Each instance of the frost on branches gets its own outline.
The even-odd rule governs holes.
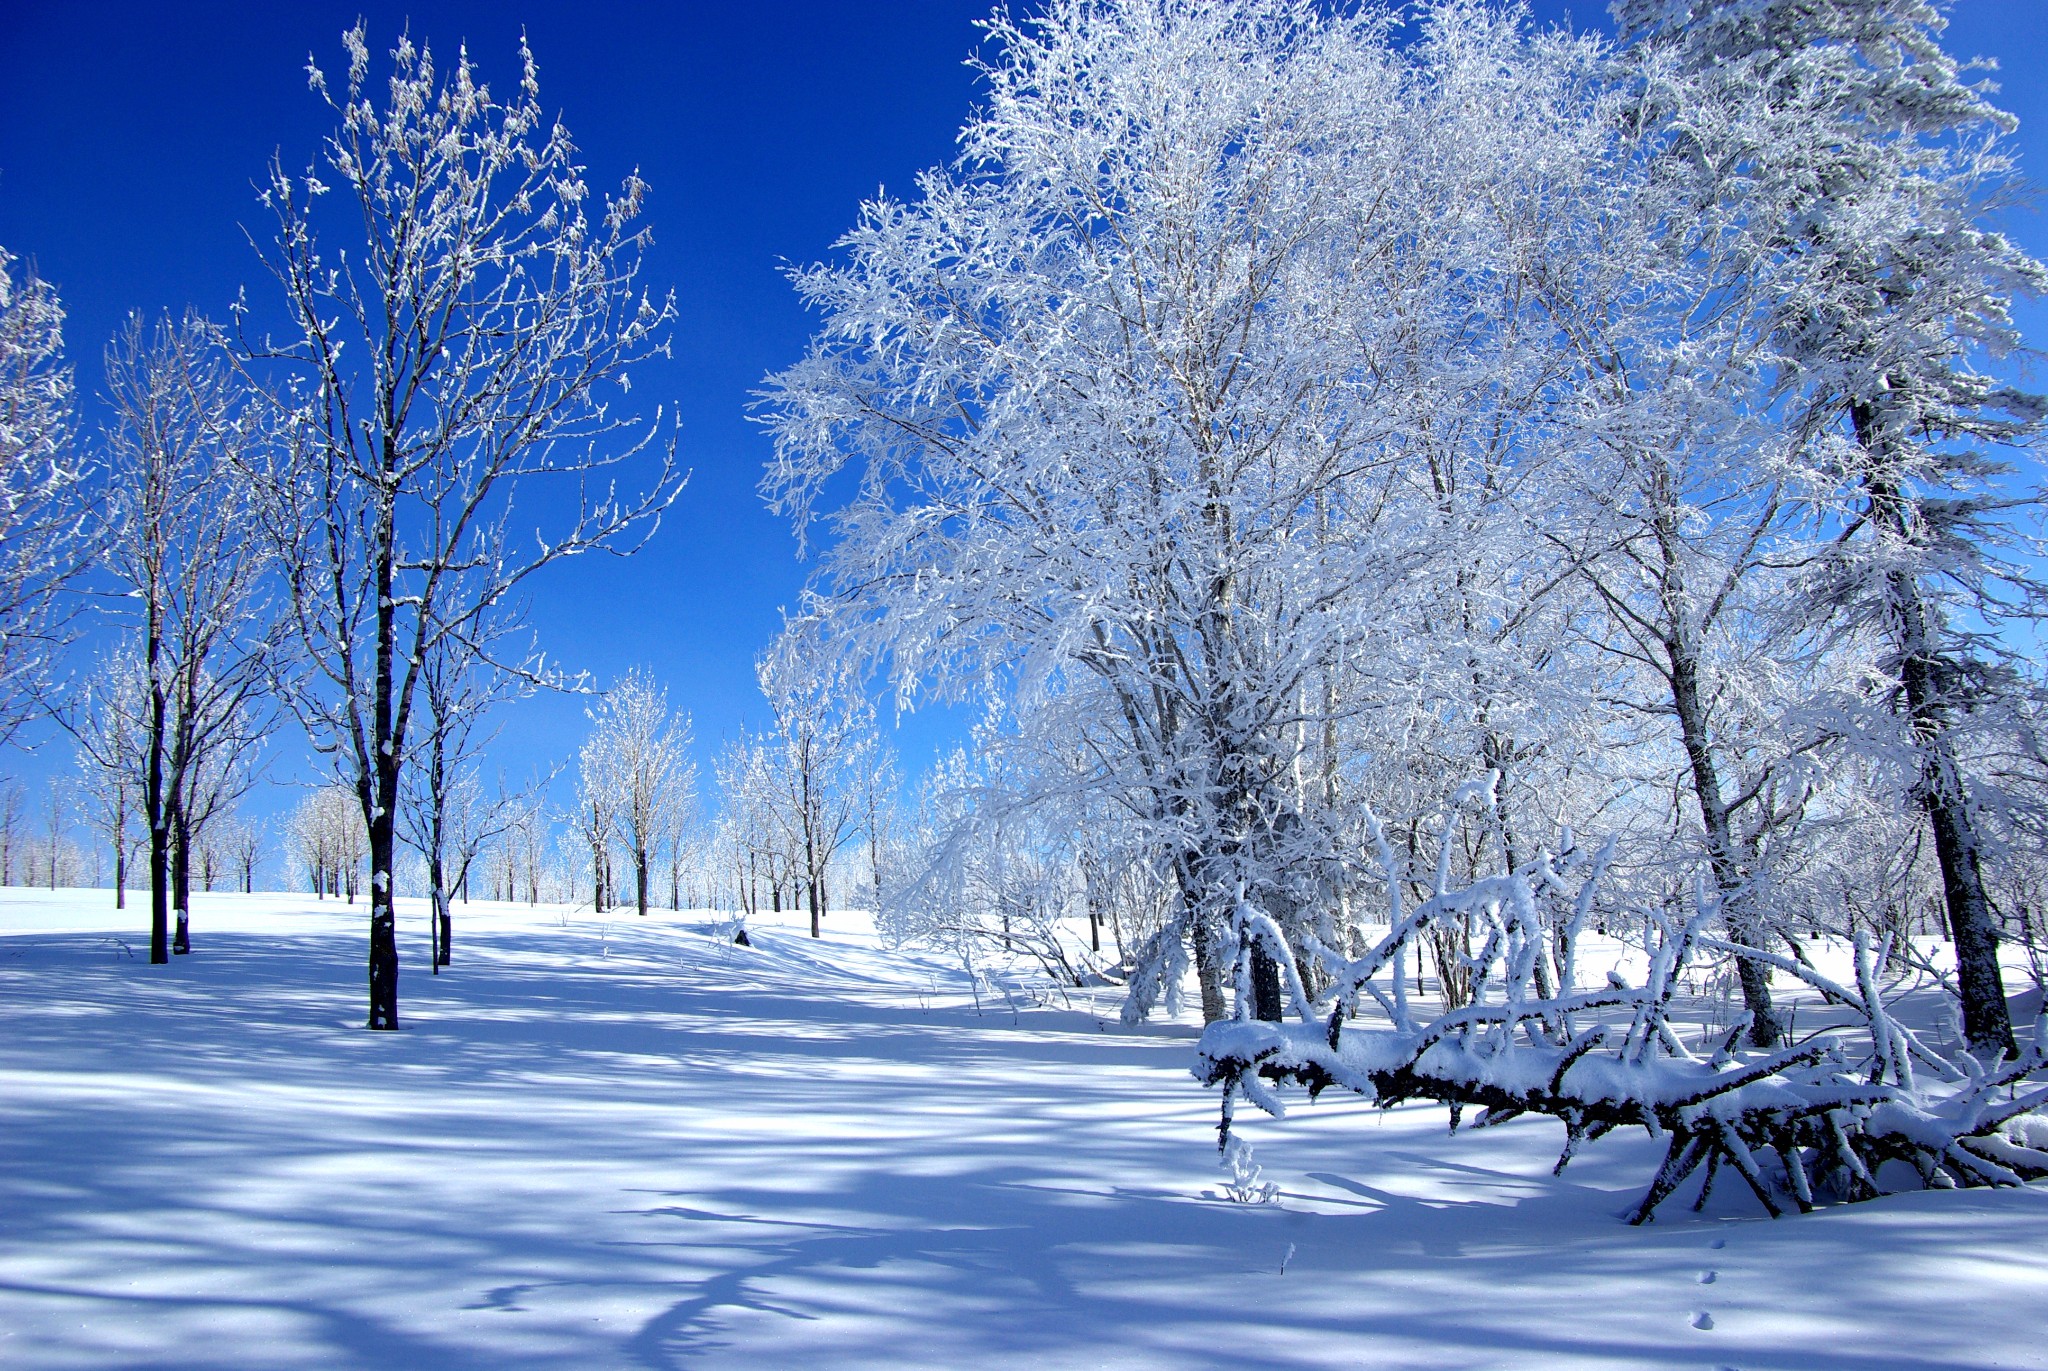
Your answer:
[[[552,563],[590,551],[632,552],[651,531],[684,482],[659,414],[646,424],[623,408],[634,368],[667,353],[674,306],[639,284],[646,184],[629,175],[614,197],[594,197],[566,128],[543,113],[533,54],[521,43],[517,84],[495,97],[465,51],[446,69],[405,36],[391,49],[386,80],[374,81],[368,37],[360,23],[343,36],[348,72],[336,88],[310,63],[308,82],[338,122],[316,161],[296,175],[277,157],[260,198],[276,222],[265,262],[279,289],[274,333],[255,339],[256,316],[244,314],[244,341],[289,399],[288,458],[266,487],[266,521],[292,592],[291,623],[302,667],[285,681],[284,698],[360,805],[368,833],[371,893],[368,1026],[397,1028],[398,966],[391,881],[408,765],[421,731],[446,742],[448,721],[416,716],[437,665],[542,686],[560,681],[517,625],[529,579]]]
[[[1640,987],[1610,971],[1604,985],[1580,989],[1576,957],[1612,847],[1589,853],[1566,832],[1558,852],[1540,851],[1520,868],[1460,886],[1448,879],[1457,815],[1447,812],[1438,835],[1440,857],[1429,895],[1412,909],[1402,907],[1402,867],[1379,825],[1373,825],[1389,901],[1389,931],[1360,956],[1347,956],[1311,936],[1291,941],[1272,919],[1245,902],[1237,906],[1237,1014],[1206,1029],[1198,1048],[1197,1078],[1223,1087],[1221,1138],[1227,1154],[1237,1096],[1281,1117],[1280,1082],[1348,1090],[1387,1106],[1418,1098],[1448,1103],[1455,1130],[1466,1107],[1479,1107],[1478,1128],[1530,1113],[1556,1117],[1566,1127],[1559,1172],[1582,1145],[1618,1128],[1638,1126],[1667,1141],[1667,1155],[1630,1220],[1642,1224],[1702,1167],[1701,1205],[1724,1167],[1742,1179],[1773,1216],[1831,1199],[1858,1200],[1879,1195],[1878,1170],[1888,1161],[1906,1162],[1926,1187],[2012,1185],[2048,1176],[2048,1120],[2032,1112],[2048,1104],[2048,1016],[2040,1021],[2031,1050],[1988,1071],[1968,1052],[1943,1053],[1894,1017],[1877,982],[1889,948],[1855,937],[1853,986],[1834,982],[1802,961],[1759,953],[1706,935],[1719,913],[1709,896],[1682,922],[1656,910],[1642,912],[1648,970]],[[1701,957],[1739,953],[1802,980],[1840,1013],[1840,1022],[1777,1052],[1738,1052],[1746,1014],[1710,1049],[1688,1047],[1672,1011],[1686,973]],[[1430,1018],[1419,1017],[1407,992],[1407,961],[1430,930],[1446,927],[1469,949],[1470,1000]],[[1291,1018],[1275,1023],[1255,1017],[1251,948],[1259,946],[1283,969]],[[1458,797],[1491,806],[1491,781]],[[1357,1022],[1376,1008],[1386,1027]]]
[[[90,556],[85,509],[78,497],[82,469],[73,446],[73,378],[63,358],[62,328],[64,313],[56,291],[31,270],[18,274],[16,257],[0,248],[0,744],[4,744],[24,722],[44,712],[48,667],[69,637],[70,607],[59,592]]]
[[[1053,0],[1032,23],[992,20],[981,69],[989,90],[951,165],[865,210],[832,259],[794,277],[822,321],[805,358],[768,380],[769,499],[820,552],[803,613],[837,661],[887,674],[900,704],[970,700],[985,709],[972,773],[939,777],[925,855],[896,895],[927,935],[1012,947],[1023,927],[1055,953],[1133,872],[1133,919],[1111,925],[1132,1018],[1192,987],[1215,1030],[1210,1068],[1252,1093],[1260,1072],[1570,1116],[1577,1136],[1638,1122],[1678,1140],[1673,1173],[1727,1165],[1771,1188],[1760,1154],[1786,1147],[1785,1194],[1864,1187],[1889,1155],[1963,1183],[2026,1173],[1975,1107],[1994,1056],[2026,1077],[1998,975],[1998,941],[2032,934],[2048,805],[2039,668],[2014,650],[2048,603],[2028,564],[2037,474],[2018,467],[2043,406],[1983,374],[2018,344],[2009,304],[2048,276],[1987,224],[2009,180],[2001,116],[1939,49],[1939,13],[1920,0],[1649,0],[1624,6],[1624,42],[1532,29],[1524,12],[1453,0],[1385,10],[1293,0]],[[1810,944],[1846,950],[1861,937],[1875,963],[1919,969],[1960,1006],[1971,1061],[1916,1064],[1874,988],[1812,988],[1863,1029],[1877,1069],[1824,1060],[1772,998]],[[1578,874],[1530,855],[1563,814],[1594,816],[1613,837],[1612,906],[1656,911],[1643,953],[1664,985],[1585,992],[1533,922]],[[1747,1020],[1700,1063],[1673,1049],[1664,994],[1707,962],[1741,986]],[[1492,773],[1484,822],[1431,839],[1462,778]],[[1428,1025],[1406,1008],[1394,960],[1434,974],[1447,1014]],[[1490,1102],[1473,1091],[1499,1052],[1536,1074]],[[1426,913],[1366,919],[1392,886]],[[1350,1021],[1377,985],[1391,1028]]]

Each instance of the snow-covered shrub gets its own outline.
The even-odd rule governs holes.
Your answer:
[[[1225,1138],[1223,1149],[1225,1163],[1231,1168],[1232,1178],[1225,1186],[1225,1193],[1234,1202],[1248,1204],[1270,1204],[1278,1194],[1278,1183],[1262,1179],[1262,1167],[1255,1161],[1252,1145],[1240,1136],[1230,1135]]]

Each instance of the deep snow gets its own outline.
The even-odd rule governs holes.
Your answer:
[[[815,944],[794,928],[754,928],[755,951],[730,947],[705,915],[611,916],[458,905],[453,973],[425,974],[423,913],[403,913],[402,1033],[363,1031],[362,909],[295,896],[198,896],[194,956],[147,967],[139,911],[116,914],[106,893],[0,891],[0,1367],[63,1367],[1132,1367],[2048,1368],[2048,1190],[1907,1195],[1774,1222],[1731,1184],[1703,1216],[1674,1201],[1647,1230],[1620,1223],[1659,1154],[1643,1137],[1602,1139],[1552,1179],[1559,1128],[1540,1119],[1447,1139],[1442,1110],[1329,1100],[1277,1122],[1239,1114],[1277,1202],[1230,1204],[1214,1146],[1215,1098],[1189,1078],[1193,1023],[1117,1029],[1111,996],[1050,1009],[982,998],[943,960],[886,951],[844,915]]]

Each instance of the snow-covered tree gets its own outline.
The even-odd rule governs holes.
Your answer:
[[[773,713],[773,730],[765,737],[766,810],[782,839],[781,848],[808,907],[811,937],[821,937],[834,859],[857,832],[865,785],[876,747],[871,710],[814,656],[808,624],[787,628],[781,641],[757,662],[757,677]]]
[[[117,420],[109,431],[108,552],[105,563],[128,601],[144,697],[140,799],[150,838],[151,960],[168,960],[167,929],[175,915],[175,951],[189,950],[190,839],[205,806],[225,803],[247,786],[247,758],[267,731],[257,706],[265,699],[279,627],[271,613],[273,559],[257,518],[257,473],[265,462],[266,410],[240,378],[219,329],[195,315],[149,328],[132,316],[106,354],[107,385]],[[204,795],[197,785],[203,772],[212,782]]]
[[[294,862],[305,872],[310,888],[318,897],[343,896],[353,903],[367,846],[360,810],[351,791],[331,784],[313,791],[295,808],[285,826],[285,840]]]
[[[704,883],[710,857],[709,835],[701,828],[693,767],[690,787],[670,789],[660,806],[656,822],[657,850],[665,856],[669,906],[672,910],[700,907],[697,896]]]
[[[1021,964],[1061,985],[1081,985],[1089,968],[1078,930],[1091,920],[1104,889],[1092,891],[1079,854],[1092,839],[1074,805],[1051,803],[1025,783],[1001,774],[1003,750],[985,732],[977,740],[978,761],[970,762],[965,751],[954,751],[927,775],[910,822],[922,837],[914,861],[891,875],[879,925],[891,938],[937,944],[958,956],[972,975]]]
[[[231,877],[243,893],[251,893],[255,890],[256,874],[262,864],[267,838],[265,825],[239,815],[228,815],[219,820],[207,836],[220,862],[221,870]]]
[[[879,911],[884,898],[886,854],[895,846],[894,828],[901,777],[895,752],[877,739],[859,775],[858,819],[862,844],[865,850],[870,907]]]
[[[73,376],[63,357],[63,310],[55,289],[32,270],[17,271],[17,258],[0,248],[0,746],[9,741],[23,723],[46,712],[49,670],[69,637],[75,606],[62,592],[89,560],[91,543],[82,486],[84,466],[74,442]]]
[[[75,885],[81,880],[79,853],[69,838],[74,798],[74,785],[69,778],[60,775],[51,777],[46,783],[39,817],[41,829],[36,860],[40,865],[42,881],[48,890],[55,891],[61,885]],[[32,867],[31,880],[36,879]]]
[[[478,771],[479,757],[496,733],[488,717],[497,706],[530,695],[536,686],[531,672],[502,670],[495,664],[508,655],[498,649],[507,638],[526,633],[522,603],[515,608],[485,605],[465,623],[433,638],[419,681],[422,706],[414,758],[403,779],[400,835],[424,859],[432,927],[431,965],[435,973],[452,961],[451,891],[465,891],[470,867],[484,846],[502,835],[536,805],[553,772],[520,789],[508,788],[501,775],[495,788],[487,790]]]
[[[618,903],[613,850],[617,837],[617,817],[608,780],[599,770],[586,766],[579,769],[574,806],[569,812],[564,847],[566,853],[572,841],[590,877],[593,910],[599,913]]]
[[[2015,123],[1940,45],[1945,16],[1930,0],[1624,0],[1619,18],[1672,72],[1667,94],[1695,157],[1742,191],[1731,207],[1778,300],[1778,342],[1801,374],[1795,421],[1811,431],[1835,475],[1837,558],[1818,590],[1884,635],[1915,797],[1930,824],[1953,938],[1966,1034],[1980,1051],[2015,1052],[1996,955],[1996,934],[1982,870],[1985,841],[1957,731],[1997,693],[2014,651],[1996,632],[2011,619],[2037,620],[2046,600],[2011,518],[2039,486],[1991,454],[2038,432],[2048,404],[1993,375],[1987,364],[2019,347],[2010,301],[2048,288],[2048,271],[1990,224],[2017,171],[1998,141]]]
[[[269,265],[291,322],[252,349],[288,376],[296,402],[292,460],[271,491],[305,665],[288,699],[359,801],[370,852],[369,1027],[397,1027],[397,956],[392,899],[397,817],[423,674],[438,640],[516,594],[527,578],[559,559],[597,549],[629,550],[681,488],[671,448],[636,489],[617,481],[660,435],[617,409],[635,364],[664,352],[673,309],[637,286],[646,185],[629,176],[618,195],[594,207],[566,128],[543,115],[534,61],[522,42],[518,83],[505,99],[491,93],[464,52],[445,74],[408,36],[394,46],[382,106],[372,90],[370,47],[360,24],[344,36],[349,70],[339,91],[310,63],[310,84],[339,120],[317,163],[296,176],[274,161],[263,199],[277,221]],[[544,677],[540,663],[522,656],[489,667]]]
[[[23,858],[26,837],[24,803],[24,794],[18,781],[12,778],[0,778],[0,885],[15,885],[16,863]]]
[[[104,657],[83,692],[74,723],[80,789],[89,825],[113,855],[116,908],[125,909],[128,861],[138,846],[136,828],[143,814],[141,801],[148,713],[146,680],[134,652],[123,650]]]
[[[688,714],[670,715],[666,689],[655,684],[644,671],[632,670],[591,709],[592,731],[581,752],[581,794],[608,812],[606,830],[624,844],[634,871],[636,912],[644,916],[648,908],[650,863],[672,829],[679,829],[672,816],[690,811],[695,789],[695,768],[690,759],[691,729]]]
[[[528,904],[538,904],[543,887],[548,881],[547,856],[551,841],[549,826],[537,805],[519,817],[505,837],[505,848],[513,854],[513,869],[508,881],[508,899],[517,899],[514,877],[522,880]]]
[[[1576,113],[1594,49],[1565,41],[1534,47],[1480,6],[1441,6],[1412,52],[1392,43],[1382,17],[1281,0],[1217,4],[1066,1],[1031,25],[994,21],[986,103],[965,129],[959,164],[921,177],[916,200],[871,202],[834,263],[798,273],[799,292],[825,319],[806,360],[770,379],[768,422],[777,444],[765,491],[806,536],[828,521],[812,612],[891,672],[901,699],[994,694],[1055,753],[1075,743],[1173,870],[1180,903],[1164,941],[1192,947],[1208,1018],[1223,1014],[1230,914],[1241,887],[1277,910],[1304,910],[1349,841],[1330,800],[1358,742],[1341,736],[1367,715],[1425,718],[1475,709],[1466,655],[1430,640],[1461,607],[1425,603],[1418,586],[1458,584],[1452,554],[1473,544],[1468,520],[1445,515],[1447,482],[1512,477],[1524,415],[1544,409],[1548,332],[1524,332],[1526,273],[1541,262],[1542,229],[1571,210],[1569,168],[1529,155],[1524,134]],[[1491,592],[1533,593],[1544,581],[1504,558],[1468,597],[1472,642],[1516,618]]]
[[[1529,276],[1530,297],[1568,345],[1562,360],[1568,383],[1554,440],[1571,460],[1551,463],[1541,503],[1526,512],[1549,557],[1593,593],[1573,633],[1601,665],[1601,695],[1645,722],[1628,750],[1613,730],[1602,740],[1615,790],[1644,804],[1661,789],[1684,800],[1667,811],[1666,884],[1683,893],[1701,873],[1712,881],[1719,916],[1736,943],[1768,948],[1773,940],[1772,860],[1809,800],[1817,754],[1840,729],[1820,701],[1832,643],[1819,633],[1810,595],[1789,571],[1821,554],[1802,503],[1813,488],[1804,434],[1781,422],[1787,364],[1774,342],[1775,291],[1692,168],[1671,153],[1672,136],[1620,82],[1565,132],[1581,144],[1568,236],[1547,244],[1550,261]],[[1750,959],[1738,966],[1753,1046],[1775,1046],[1781,1031],[1765,964]]]
[[[712,769],[720,801],[715,840],[725,875],[732,881],[733,909],[745,917],[755,914],[761,906],[761,889],[765,882],[773,909],[781,910],[784,874],[790,866],[775,808],[777,786],[768,749],[762,740],[744,732],[721,747]]]
[[[190,891],[195,863],[204,856],[213,862],[215,871],[224,871],[227,865],[217,825],[233,825],[235,807],[253,789],[261,774],[259,754],[272,722],[258,709],[243,706],[210,729],[205,750],[196,754],[186,768],[174,849],[173,888],[178,915],[173,952],[190,952]]]

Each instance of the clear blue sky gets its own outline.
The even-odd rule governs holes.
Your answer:
[[[917,169],[946,160],[976,90],[965,65],[987,0],[883,0],[876,2],[397,4],[295,0],[270,5],[8,0],[0,4],[0,245],[31,259],[63,292],[82,392],[99,388],[101,347],[127,311],[197,308],[224,319],[239,287],[267,285],[241,226],[261,231],[252,187],[274,149],[303,166],[331,125],[302,70],[311,51],[331,73],[344,67],[338,36],[361,13],[380,51],[406,26],[447,61],[464,41],[489,82],[513,82],[522,25],[539,61],[543,104],[562,113],[600,189],[637,166],[652,187],[649,281],[675,290],[681,315],[673,361],[640,374],[635,395],[673,407],[693,479],[654,542],[634,560],[591,559],[557,568],[537,590],[536,617],[549,655],[607,681],[645,664],[696,717],[700,759],[743,721],[761,721],[750,665],[803,580],[790,537],[753,494],[767,444],[744,416],[750,389],[801,353],[810,328],[778,266],[820,258],[877,186],[906,192]],[[2048,182],[2048,0],[1964,0],[1954,8],[1950,50],[1998,58],[2004,105],[2022,118],[2022,163]],[[520,705],[499,752],[517,770],[542,756],[571,756],[583,733],[583,700],[557,699]],[[946,719],[913,721],[900,741],[913,768],[955,729]],[[39,757],[0,756],[0,773],[32,778],[69,762],[69,748],[54,743]],[[2048,256],[2048,218],[2037,211],[2009,225],[2037,256]],[[1602,5],[1536,4],[1540,20],[1606,21]],[[2030,337],[2048,340],[2048,309],[2025,308]],[[307,773],[290,753],[280,757],[280,780]]]

